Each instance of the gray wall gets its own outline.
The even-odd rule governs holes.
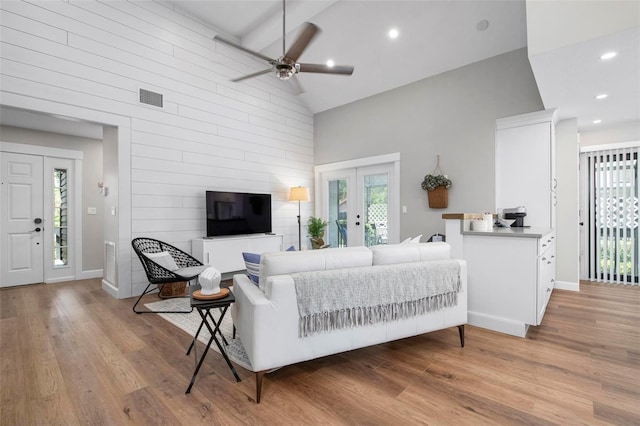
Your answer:
[[[520,49],[454,70],[378,95],[315,115],[315,153],[316,165],[395,152],[401,152],[400,203],[409,210],[401,216],[400,239],[421,234],[429,236],[436,232],[444,232],[442,213],[495,211],[494,168],[495,119],[544,109],[527,57],[526,49]],[[423,177],[434,170],[439,154],[441,167],[453,182],[449,192],[449,205],[447,209],[429,209],[426,194],[420,186]]]
[[[5,142],[17,143],[81,151],[83,152],[82,188],[82,242],[83,246],[82,257],[82,271],[90,271],[102,269],[103,265],[103,234],[102,230],[103,210],[103,201],[96,183],[102,180],[102,140],[31,130],[8,126],[0,126],[0,139]],[[97,215],[87,215],[87,207],[96,207]]]

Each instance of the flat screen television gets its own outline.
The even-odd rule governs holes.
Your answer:
[[[272,232],[271,194],[242,193],[236,192],[206,191],[206,227],[207,237],[262,233],[268,233]]]

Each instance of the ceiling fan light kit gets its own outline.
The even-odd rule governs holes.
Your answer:
[[[283,0],[283,29],[282,34],[283,55],[277,59],[273,59],[217,35],[213,37],[215,41],[220,42],[265,61],[272,66],[270,68],[230,80],[236,82],[269,73],[273,71],[278,78],[285,81],[299,73],[316,73],[346,75],[351,75],[355,68],[351,66],[344,66],[317,64],[308,64],[298,63],[297,61],[307,47],[320,31],[320,27],[308,22],[304,23],[301,33],[291,46],[288,51],[285,51],[285,27],[286,17],[285,0]]]

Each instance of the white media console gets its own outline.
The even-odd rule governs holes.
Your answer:
[[[283,250],[283,235],[269,234],[250,234],[252,235],[225,236],[192,240],[192,255],[197,259],[206,264],[212,265],[222,273],[226,273],[245,270],[245,264],[242,255],[243,252],[260,253]]]

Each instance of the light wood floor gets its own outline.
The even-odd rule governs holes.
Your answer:
[[[101,290],[99,279],[69,283],[29,286],[0,290],[0,425],[88,424],[93,425],[152,424],[296,424],[394,424],[563,424],[640,424],[640,289],[583,283],[581,292],[554,291],[542,327],[531,330],[526,340],[467,326],[466,348],[460,348],[455,328],[286,367],[266,376],[261,404],[254,404],[254,375],[238,367],[243,382],[237,384],[218,353],[210,353],[190,395],[184,394],[193,370],[193,358],[184,355],[191,337],[154,314],[136,315],[130,311],[134,299],[116,301]]]

